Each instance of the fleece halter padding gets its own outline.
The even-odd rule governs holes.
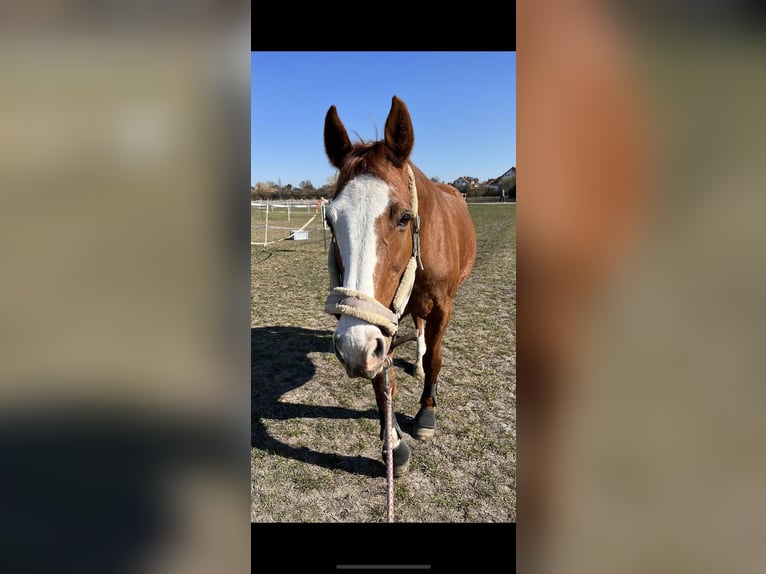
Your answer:
[[[402,315],[411,295],[418,266],[423,270],[423,266],[420,256],[420,243],[419,239],[420,219],[418,213],[418,201],[414,175],[408,163],[408,185],[411,196],[413,219],[413,252],[393,299],[390,309],[370,296],[360,292],[342,287],[335,257],[335,251],[334,247],[329,248],[328,263],[331,290],[325,304],[325,312],[335,315],[348,315],[378,326],[387,335],[391,337],[398,331],[398,322]]]
[[[393,336],[397,330],[399,317],[372,297],[357,291],[341,287],[336,287],[330,292],[325,305],[325,311],[332,314],[339,314],[348,315],[378,326],[387,336]]]

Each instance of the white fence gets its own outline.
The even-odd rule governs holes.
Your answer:
[[[251,241],[251,245],[259,245],[264,246],[288,239],[303,239],[305,236],[303,230],[319,216],[323,231],[327,229],[324,219],[326,202],[314,200],[264,200],[262,201],[251,201],[251,211],[256,210],[263,214],[264,224],[263,241]],[[305,217],[309,217],[308,221],[305,221],[300,229],[270,226],[269,219],[269,214],[277,210],[287,211],[287,221],[290,222],[294,217],[298,220],[303,221]],[[269,242],[269,227],[273,229],[290,230],[290,235]]]
[[[317,200],[264,200],[262,201],[251,201],[251,209],[256,209],[268,213],[273,210],[282,209],[287,211],[289,222],[293,212],[297,212],[309,215],[317,209]]]

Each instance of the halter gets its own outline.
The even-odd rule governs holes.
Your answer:
[[[342,287],[335,258],[335,248],[330,248],[328,257],[331,290],[325,304],[325,312],[335,315],[347,315],[378,326],[387,336],[392,337],[397,333],[399,321],[410,298],[414,283],[417,268],[424,269],[420,255],[418,200],[414,176],[411,167],[407,164],[408,186],[410,192],[413,215],[413,253],[401,278],[390,309],[379,302],[373,297],[355,290]]]

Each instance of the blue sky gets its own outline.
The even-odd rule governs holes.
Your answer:
[[[316,187],[324,186],[335,172],[326,157],[323,141],[324,118],[329,107],[335,105],[352,141],[357,141],[357,134],[366,140],[382,139],[392,96],[396,95],[406,103],[412,118],[415,140],[411,161],[428,175],[449,183],[461,176],[477,177],[482,180],[498,176],[516,164],[516,52],[251,52],[251,183],[272,181],[297,186],[306,179]]]

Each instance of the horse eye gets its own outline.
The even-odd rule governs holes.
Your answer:
[[[401,217],[398,223],[399,227],[404,227],[411,221],[412,217],[412,213],[408,212],[405,212]]]

